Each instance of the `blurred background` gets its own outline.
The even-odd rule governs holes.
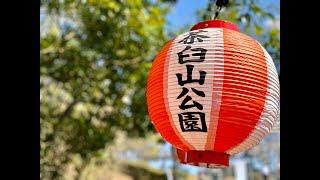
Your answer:
[[[149,71],[154,57],[166,42],[184,32],[188,32],[193,25],[204,20],[209,20],[212,12],[216,11],[215,1],[207,0],[42,0],[40,7],[40,123],[41,127],[40,138],[40,179],[93,180],[130,180],[139,179],[166,180],[275,180],[280,179],[280,151],[279,122],[269,135],[257,146],[245,152],[240,153],[232,157],[230,161],[230,167],[226,169],[209,169],[179,164],[176,160],[174,148],[163,140],[153,127],[149,118],[146,103],[145,90]],[[280,75],[280,0],[231,0],[228,7],[222,9],[218,18],[232,22],[240,28],[241,32],[255,38],[265,47],[272,57]]]

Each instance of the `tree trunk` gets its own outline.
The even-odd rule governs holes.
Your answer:
[[[75,180],[80,180],[81,178],[81,176],[84,170],[87,166],[89,164],[90,160],[84,160],[81,164],[81,166],[76,168],[77,173],[75,177]]]
[[[173,146],[171,146],[171,151],[173,166],[172,170],[173,180],[177,180],[178,179],[177,172],[179,165],[177,161],[176,150],[177,149]]]

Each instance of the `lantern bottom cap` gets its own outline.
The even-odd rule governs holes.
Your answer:
[[[225,168],[229,167],[229,155],[225,153],[218,152],[212,151],[200,151],[194,150],[186,151],[188,152],[178,149],[177,150],[177,155],[180,162],[180,163],[203,167],[212,168]]]

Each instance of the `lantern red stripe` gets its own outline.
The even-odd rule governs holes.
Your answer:
[[[152,70],[148,78],[147,95],[147,99],[148,105],[151,104],[156,103],[159,107],[159,109],[155,111],[149,106],[148,107],[149,114],[151,119],[152,119],[154,124],[158,124],[156,123],[162,121],[167,121],[171,115],[168,115],[165,105],[164,90],[164,86],[163,77],[164,65],[166,61],[167,53],[173,41],[174,40],[171,40],[163,47],[155,58],[151,68]],[[159,131],[158,129],[162,128],[163,126],[160,126],[154,125],[155,127],[164,139],[173,144],[177,145],[183,149],[183,150],[187,150],[191,149],[186,145],[189,144],[181,140],[181,139],[177,134],[172,127],[173,127],[171,123],[167,123],[165,126],[168,129],[164,132]],[[155,97],[148,95],[152,92],[157,92],[163,95],[155,98]],[[155,82],[154,84],[150,84],[151,82]]]
[[[184,144],[186,146],[187,150],[195,150],[195,148],[190,142],[186,141],[182,134],[180,133],[179,132],[173,120],[173,118],[169,107],[168,96],[168,78],[163,78],[163,84],[164,94],[163,94],[165,106],[167,112],[169,117],[169,122],[170,120],[171,127],[174,132]],[[168,76],[169,62],[167,59],[165,62],[164,61],[163,76]],[[176,40],[175,38],[170,46],[167,57],[166,58],[168,58],[169,55],[170,57],[170,53],[172,53],[171,49],[173,44],[176,44]],[[176,145],[175,143],[174,145]]]
[[[243,34],[232,31],[233,30],[223,29],[224,43],[224,50],[225,54],[224,59],[224,75],[222,97],[217,129],[214,150],[218,152],[224,152],[236,146],[245,140],[255,127],[260,118],[260,116],[264,107],[265,97],[267,89],[267,75],[266,62],[263,51],[259,44],[253,39]],[[258,94],[255,99],[251,99],[251,104],[248,105],[248,100],[239,98],[235,99],[235,96],[230,95],[230,93],[240,93],[245,95]],[[241,81],[246,83],[245,85],[239,82],[235,84],[231,77],[235,75],[246,78],[241,78]],[[252,86],[248,87],[247,83],[251,83],[257,79],[261,82],[259,86]],[[236,64],[242,65],[251,67],[253,68],[232,68]],[[252,52],[248,53],[243,45],[249,46]],[[236,131],[237,127],[237,122],[244,124],[245,121],[245,126],[239,124],[238,128],[242,133]],[[248,117],[248,113],[250,113],[251,119],[244,117]]]
[[[247,149],[258,144],[270,131],[271,129],[267,127],[272,127],[274,123],[275,117],[277,113],[276,110],[278,109],[279,103],[278,98],[279,100],[279,84],[277,80],[276,81],[277,75],[277,73],[275,72],[275,68],[276,69],[272,60],[268,53],[267,53],[263,47],[259,44],[263,51],[267,64],[267,69],[268,77],[267,75],[268,80],[267,81],[268,85],[267,89],[266,98],[263,111],[258,122],[255,127],[255,128],[250,134],[243,142],[232,148],[227,151],[227,153],[232,155]]]

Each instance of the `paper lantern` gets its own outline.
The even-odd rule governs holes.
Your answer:
[[[219,20],[211,20],[202,22],[196,25],[188,32],[178,36],[167,43],[160,51],[154,60],[149,74],[147,86],[147,99],[149,115],[154,126],[164,139],[177,148],[177,153],[181,163],[207,167],[211,168],[218,167],[229,167],[229,156],[254,147],[269,133],[273,126],[279,109],[279,84],[277,72],[272,59],[265,49],[254,39],[240,32],[234,24]]]

